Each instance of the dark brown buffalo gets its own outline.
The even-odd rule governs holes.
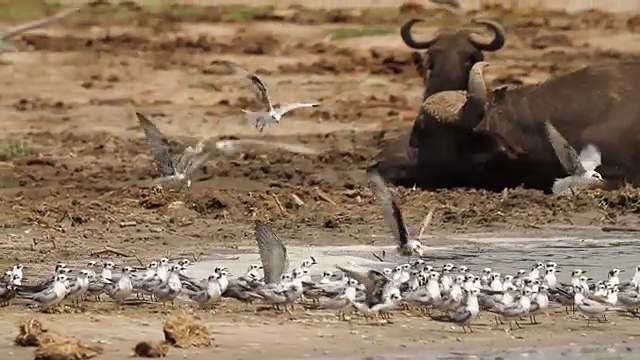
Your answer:
[[[635,185],[640,185],[640,101],[636,98],[640,90],[640,62],[632,61],[612,65],[592,66],[555,78],[541,84],[509,90],[501,89],[492,93],[486,110],[466,113],[462,118],[452,122],[433,121],[421,110],[411,135],[406,136],[405,141],[395,140],[379,154],[369,168],[378,170],[385,180],[400,185],[433,188],[468,187],[496,190],[519,186],[549,191],[555,178],[565,176],[564,171],[551,147],[544,131],[544,122],[547,118],[577,151],[592,142],[602,153],[602,164],[597,170],[607,180],[625,180]]]
[[[428,78],[424,98],[441,91],[466,89],[469,71],[475,63],[484,60],[483,51],[493,52],[502,48],[505,43],[505,32],[501,25],[494,21],[486,19],[476,19],[475,23],[486,25],[494,34],[493,40],[486,43],[477,38],[473,33],[465,30],[455,31],[446,29],[430,40],[422,41],[415,40],[411,34],[412,26],[424,20],[416,18],[410,20],[402,26],[400,31],[402,39],[409,47],[419,50],[428,50],[428,57],[424,64],[424,69],[418,69],[424,79]]]

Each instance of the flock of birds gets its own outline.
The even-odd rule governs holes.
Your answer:
[[[312,256],[288,273],[289,261],[285,245],[268,226],[257,221],[255,229],[262,263],[250,265],[245,274],[234,278],[225,267],[216,267],[211,275],[204,279],[195,279],[188,275],[190,260],[184,259],[173,263],[166,258],[150,262],[144,270],[126,266],[115,276],[116,265],[110,261],[104,262],[97,273],[97,261],[90,261],[85,268],[73,270],[64,263],[57,263],[52,275],[36,284],[23,284],[24,266],[18,263],[5,273],[0,285],[0,301],[7,306],[15,297],[38,303],[46,311],[65,303],[77,307],[84,301],[100,301],[103,296],[111,298],[119,308],[134,297],[173,304],[180,295],[206,310],[216,306],[222,298],[232,298],[245,303],[259,301],[274,308],[292,312],[296,303],[302,303],[304,308],[310,310],[335,310],[341,318],[349,310],[356,310],[368,318],[379,315],[387,319],[390,311],[398,307],[415,307],[435,321],[454,323],[472,332],[471,323],[482,312],[494,314],[497,322],[509,321],[509,329],[520,328],[519,321],[528,317],[533,324],[537,323],[536,315],[543,313],[555,304],[577,311],[586,317],[588,327],[592,319],[605,320],[608,312],[625,312],[636,313],[640,307],[640,265],[629,281],[620,281],[620,274],[625,270],[611,269],[605,279],[595,282],[580,269],[573,270],[569,283],[562,283],[556,275],[560,267],[554,262],[536,262],[530,271],[521,269],[514,275],[503,275],[487,267],[477,276],[466,266],[446,263],[438,270],[421,259],[377,271],[351,263],[347,266],[336,266],[337,271],[324,271],[319,279],[311,275],[311,268],[318,263]]]
[[[471,324],[481,312],[494,313],[497,323],[507,319],[510,330],[528,317],[532,323],[537,323],[536,317],[556,304],[578,312],[586,317],[588,327],[593,319],[604,320],[609,312],[629,312],[635,315],[640,307],[640,265],[629,281],[620,281],[620,274],[625,270],[611,269],[605,279],[595,282],[580,269],[573,270],[569,284],[560,282],[556,274],[561,270],[555,262],[536,262],[530,271],[520,270],[515,274],[504,275],[485,267],[480,274],[474,274],[467,266],[448,263],[438,268],[424,260],[425,247],[417,240],[410,240],[398,203],[379,176],[373,173],[368,181],[383,212],[385,221],[398,243],[397,254],[407,257],[407,262],[379,270],[363,267],[351,262],[345,266],[336,265],[336,271],[324,271],[319,279],[311,274],[311,268],[318,263],[315,257],[310,257],[291,270],[286,246],[269,226],[259,221],[255,222],[255,237],[262,263],[250,265],[244,275],[232,276],[226,267],[215,267],[208,278],[198,280],[188,275],[190,260],[183,259],[173,263],[166,258],[150,262],[143,270],[124,265],[117,276],[113,273],[116,266],[112,261],[105,262],[100,273],[96,272],[97,262],[91,261],[71,279],[72,269],[59,262],[50,277],[36,284],[23,284],[23,265],[19,264],[6,272],[0,284],[0,301],[7,305],[16,297],[37,303],[47,311],[66,302],[75,307],[90,299],[98,302],[105,294],[120,308],[132,297],[173,304],[178,297],[184,297],[204,309],[215,308],[222,298],[231,298],[246,303],[258,301],[270,308],[291,312],[297,302],[309,310],[335,310],[342,319],[346,311],[354,309],[368,319],[379,315],[386,319],[396,307],[415,307],[435,321],[454,323],[472,332]]]
[[[436,321],[455,323],[472,332],[471,323],[482,312],[494,313],[497,321],[507,320],[511,329],[527,316],[532,323],[537,323],[536,316],[555,304],[577,311],[586,317],[588,327],[592,319],[605,319],[608,312],[636,312],[640,307],[640,266],[629,281],[622,282],[618,276],[625,270],[611,269],[605,279],[594,282],[580,269],[573,270],[569,284],[557,280],[558,264],[537,262],[530,271],[520,270],[515,275],[504,275],[485,267],[479,276],[463,265],[459,266],[449,263],[437,268],[424,260],[425,247],[417,240],[411,240],[397,202],[387,188],[379,174],[370,173],[369,183],[383,212],[385,221],[398,243],[397,254],[407,257],[407,262],[380,271],[362,267],[352,263],[347,266],[336,266],[337,271],[325,271],[318,280],[311,275],[311,268],[318,263],[312,256],[288,273],[289,260],[284,242],[266,225],[258,221],[254,227],[262,264],[252,264],[242,276],[232,276],[226,267],[216,267],[206,279],[196,279],[188,275],[190,260],[184,259],[174,263],[165,258],[150,262],[144,270],[125,266],[115,275],[117,265],[111,261],[103,262],[101,271],[95,261],[89,262],[85,268],[73,270],[64,263],[57,263],[51,276],[37,283],[23,284],[23,265],[19,264],[6,272],[0,283],[0,303],[7,305],[16,298],[35,302],[46,310],[67,303],[75,307],[88,300],[99,301],[105,296],[112,299],[119,308],[134,297],[173,304],[178,297],[184,297],[206,310],[215,307],[222,298],[232,298],[248,304],[257,301],[277,309],[293,310],[296,303],[302,303],[305,309],[336,310],[342,317],[348,309],[354,309],[368,318],[377,315],[388,317],[390,311],[397,307],[415,307]],[[161,181],[181,182],[191,187],[190,175],[207,159],[209,151],[204,140],[186,148],[181,156],[174,153],[166,137],[151,120],[140,113],[136,114],[161,174]],[[550,141],[569,177],[556,180],[553,193],[570,193],[576,186],[603,180],[595,169],[601,162],[599,150],[589,144],[579,155],[548,121],[545,126]],[[228,62],[227,69],[239,74],[247,81],[263,109],[258,111],[242,110],[249,121],[261,132],[269,125],[279,123],[285,114],[295,109],[317,107],[319,103],[294,103],[274,106],[265,83],[258,76]],[[7,50],[6,39],[16,34],[60,19],[80,9],[79,7],[66,10],[51,17],[11,29],[0,35],[0,43]],[[215,148],[231,152],[242,140],[216,141]],[[487,65],[483,61],[473,68]],[[412,262],[413,255],[419,258]]]

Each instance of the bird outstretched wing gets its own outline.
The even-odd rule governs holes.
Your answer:
[[[367,305],[370,307],[382,301],[383,296],[389,284],[391,283],[389,278],[379,271],[371,269],[367,270],[361,270],[350,267],[340,266],[336,265],[337,268],[342,271],[345,275],[354,279],[364,285]]]
[[[162,176],[169,176],[174,174],[174,166],[169,143],[164,134],[146,117],[137,111],[136,115],[144,131],[146,140],[152,151],[152,155],[158,166],[160,172]]]
[[[596,168],[601,165],[602,161],[601,158],[601,154],[599,150],[592,144],[588,144],[580,153],[579,158],[581,163],[585,170],[590,171],[595,171]]]
[[[300,108],[317,107],[321,104],[315,103],[288,103],[290,104],[285,104],[277,108],[276,110],[280,115],[281,116],[291,111]]]
[[[265,283],[269,284],[279,282],[281,276],[287,269],[289,265],[289,260],[286,248],[282,241],[273,231],[270,227],[260,221],[256,221],[255,226],[255,234],[263,267]]]
[[[16,26],[5,31],[0,34],[0,39],[7,39],[12,37],[23,32],[27,31],[44,26],[48,24],[62,19],[70,15],[75,12],[79,11],[83,7],[78,6],[76,7],[72,7],[61,11],[57,13],[52,16],[30,22]]]
[[[271,111],[273,110],[273,105],[266,86],[262,80],[254,73],[249,72],[238,65],[234,63],[230,62],[226,62],[227,69],[232,72],[239,74],[245,81],[248,85],[250,89],[255,95],[257,100]]]
[[[551,123],[548,118],[545,122],[545,131],[552,147],[554,150],[558,159],[567,173],[574,175],[579,175],[586,172],[579,157],[577,152],[557,130]]]
[[[409,234],[403,219],[401,211],[397,202],[392,196],[379,173],[375,170],[369,172],[368,176],[369,184],[375,196],[376,201],[383,211],[383,215],[385,223],[398,243],[400,247],[404,247],[408,242]]]

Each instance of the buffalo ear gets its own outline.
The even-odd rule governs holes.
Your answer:
[[[483,119],[485,115],[485,103],[483,100],[472,97],[468,97],[466,102],[460,111],[460,117],[457,122],[457,124],[464,127],[468,129],[474,129]]]

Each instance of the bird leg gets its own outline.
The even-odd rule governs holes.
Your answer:
[[[519,329],[522,329],[521,325],[517,322],[519,321],[514,321],[516,325]]]
[[[587,327],[590,327],[590,323],[591,317],[587,317]]]

